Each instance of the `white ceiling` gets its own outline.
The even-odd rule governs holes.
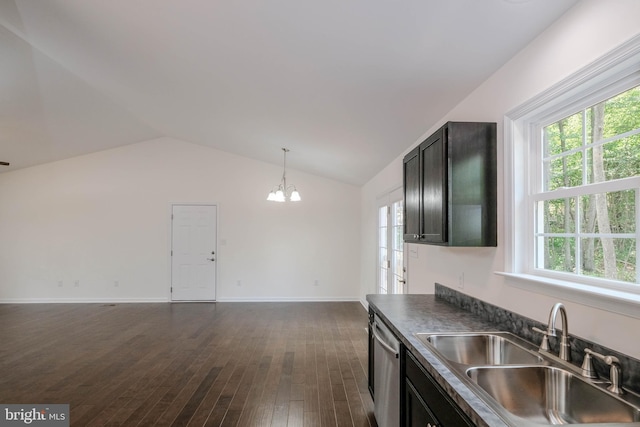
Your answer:
[[[286,163],[291,168],[361,186],[412,144],[462,99],[576,2],[572,0],[95,0],[0,0],[0,161],[12,162],[0,171],[7,171],[160,137],[168,136],[281,165],[281,146],[290,148]]]

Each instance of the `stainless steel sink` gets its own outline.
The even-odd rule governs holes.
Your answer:
[[[544,361],[537,353],[525,349],[526,342],[522,343],[518,337],[507,333],[456,333],[454,334],[417,334],[418,338],[432,347],[443,357],[452,362],[469,366],[488,365],[531,364],[537,364]]]
[[[607,391],[606,384],[581,377],[579,368],[546,353],[539,352],[537,346],[507,332],[457,332],[453,333],[420,333],[415,335],[446,365],[501,417],[510,425],[519,427],[530,426],[572,424],[627,425],[631,423],[640,427],[640,396],[628,392],[622,398]]]
[[[469,378],[495,401],[503,410],[520,419],[515,421],[515,425],[523,425],[531,423],[553,425],[565,424],[618,423],[627,423],[640,421],[640,410],[624,401],[604,391],[591,383],[568,371],[550,366],[531,366],[472,367],[466,371]]]

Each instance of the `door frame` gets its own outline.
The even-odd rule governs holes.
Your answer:
[[[219,256],[218,249],[219,231],[220,203],[216,202],[169,202],[168,207],[168,248],[167,252],[168,278],[168,286],[167,288],[168,296],[167,300],[172,303],[199,302],[213,302],[217,301],[218,291],[218,264]],[[214,290],[214,299],[210,300],[173,300],[172,286],[173,274],[172,250],[173,248],[173,222],[172,218],[174,206],[216,206],[216,219],[215,223],[216,231],[215,247],[216,257],[216,266],[214,274],[215,285]]]

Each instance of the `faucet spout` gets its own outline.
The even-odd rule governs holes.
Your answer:
[[[566,361],[570,361],[570,357],[571,351],[568,339],[568,322],[566,310],[563,304],[558,302],[553,307],[550,313],[547,333],[549,336],[556,337],[556,320],[558,313],[560,313],[562,325],[562,333],[560,341],[559,357]]]
[[[548,331],[549,335],[555,337],[556,335],[556,320],[558,312],[560,312],[562,324],[562,329],[563,335],[567,334],[568,324],[566,310],[562,303],[556,303],[552,308],[549,318],[548,327]]]

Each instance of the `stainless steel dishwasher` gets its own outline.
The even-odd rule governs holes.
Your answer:
[[[400,344],[394,335],[376,315],[372,327],[372,332],[375,340],[374,345],[374,414],[379,427],[398,427],[400,423],[399,403],[400,383],[400,361],[399,356],[400,348]]]

